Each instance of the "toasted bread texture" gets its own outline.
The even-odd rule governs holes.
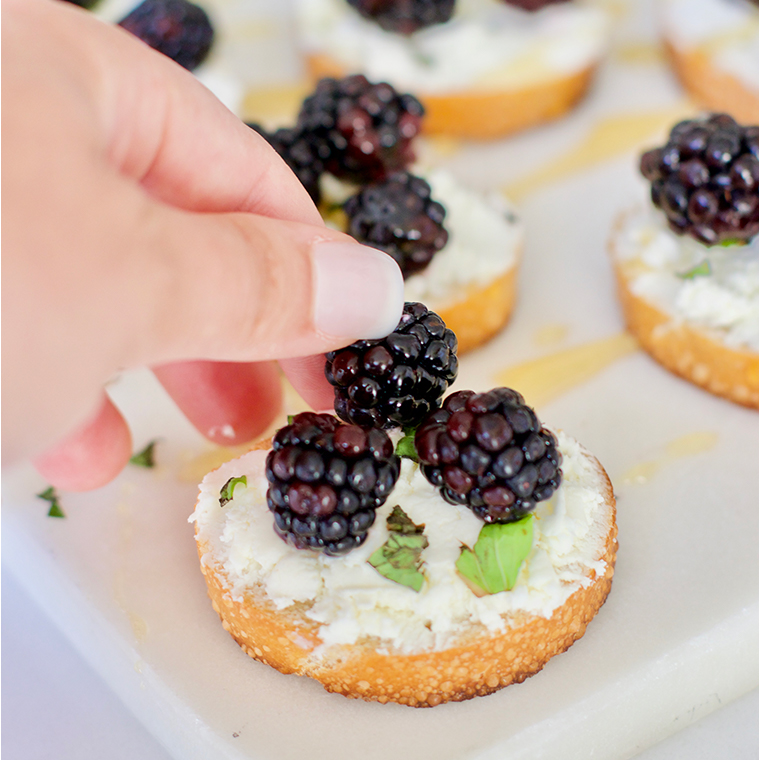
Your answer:
[[[728,113],[742,124],[757,124],[759,104],[758,93],[747,88],[739,79],[715,67],[711,58],[706,52],[697,48],[682,48],[665,39],[665,49],[675,71],[683,86],[698,103],[711,111]]]
[[[461,625],[444,648],[421,647],[418,651],[401,651],[390,642],[367,636],[351,644],[323,646],[319,623],[307,614],[309,603],[297,603],[278,610],[262,584],[234,591],[210,543],[197,534],[201,565],[213,606],[225,628],[249,656],[286,674],[304,675],[318,680],[328,691],[379,703],[393,702],[416,707],[432,707],[448,701],[460,701],[491,693],[510,684],[520,682],[541,670],[549,659],[570,647],[584,632],[605,601],[610,590],[618,548],[613,489],[603,468],[591,454],[581,449],[590,464],[599,506],[592,519],[596,538],[590,563],[597,569],[590,569],[578,587],[549,617],[520,611],[504,614],[502,630],[488,630],[481,624]]]

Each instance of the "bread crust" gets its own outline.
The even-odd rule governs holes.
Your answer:
[[[723,343],[718,332],[699,328],[676,319],[632,291],[632,275],[617,253],[614,234],[610,243],[619,300],[628,330],[635,336],[641,345],[654,359],[668,370],[716,395],[747,407],[758,408],[758,354],[748,349],[743,350],[730,347]]]
[[[460,355],[485,343],[497,334],[508,322],[514,309],[517,293],[517,274],[518,266],[517,261],[510,269],[486,285],[470,287],[463,299],[438,309],[438,313],[448,327],[458,336],[458,351]]]
[[[664,45],[668,57],[683,86],[700,104],[713,111],[728,113],[742,124],[753,125],[758,123],[758,115],[759,103],[758,94],[745,87],[741,81],[727,73],[720,71],[713,66],[709,55],[697,48],[689,49],[680,48],[666,38]]]
[[[426,108],[422,131],[431,134],[441,134],[468,139],[485,140],[502,137],[559,117],[571,109],[586,94],[597,66],[591,65],[579,71],[525,87],[500,89],[490,88],[466,90],[442,94],[414,93]],[[324,53],[313,53],[306,56],[306,68],[311,78],[315,81],[323,77],[343,77],[350,73],[339,61]]]
[[[590,570],[587,585],[577,590],[548,618],[523,613],[506,616],[506,627],[502,633],[491,633],[480,627],[464,631],[452,645],[444,650],[405,654],[377,641],[365,640],[351,646],[332,646],[322,657],[314,657],[313,650],[320,644],[319,625],[307,617],[300,605],[277,611],[261,588],[248,589],[242,599],[234,599],[227,586],[223,571],[209,559],[209,547],[199,540],[198,549],[212,604],[224,627],[248,655],[286,674],[305,675],[317,680],[328,690],[349,697],[384,703],[389,701],[416,707],[431,707],[449,701],[460,701],[494,692],[512,683],[520,682],[540,671],[551,657],[564,651],[583,635],[588,624],[605,601],[611,586],[618,546],[614,495],[608,476],[597,460],[584,450],[600,477],[606,513],[599,517],[608,528],[603,550],[599,557],[606,565],[602,575]]]

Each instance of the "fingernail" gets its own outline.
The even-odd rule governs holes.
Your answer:
[[[313,246],[313,255],[315,278],[314,322],[317,329],[327,335],[355,340],[381,338],[391,333],[397,325],[403,311],[404,297],[403,277],[397,264],[388,254],[373,248],[357,244],[331,241],[323,241]]]

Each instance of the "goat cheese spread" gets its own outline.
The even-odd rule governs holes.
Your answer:
[[[201,559],[224,575],[234,599],[242,600],[249,589],[263,590],[278,610],[300,602],[303,613],[321,625],[320,636],[323,642],[315,654],[333,645],[354,643],[366,637],[377,637],[383,646],[406,652],[444,650],[466,627],[479,625],[491,633],[506,629],[505,615],[521,612],[549,618],[575,591],[591,583],[591,570],[601,575],[607,567],[602,557],[612,517],[604,503],[605,477],[579,443],[560,431],[556,433],[563,458],[563,482],[550,500],[538,504],[535,510],[533,547],[512,590],[477,598],[457,574],[455,566],[462,544],[473,546],[484,523],[466,507],[447,504],[411,460],[403,459],[399,481],[378,515],[365,543],[342,557],[331,557],[290,547],[274,533],[272,516],[266,504],[265,451],[253,451],[207,475],[201,484],[198,502],[190,521],[196,523],[197,540],[209,550]],[[424,524],[429,545],[422,552],[424,583],[420,593],[382,577],[366,560],[389,538],[385,519],[396,504],[417,524]],[[247,485],[236,485],[233,499],[220,508],[219,491],[230,478],[246,474]]]

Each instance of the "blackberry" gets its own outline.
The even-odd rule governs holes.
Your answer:
[[[167,56],[188,70],[193,70],[205,59],[211,47],[214,36],[214,31],[208,16],[202,8],[185,0],[145,0],[118,23],[120,26],[129,31],[151,47]]]
[[[366,186],[344,204],[344,208],[349,220],[348,233],[358,241],[382,250],[391,255],[398,264],[405,279],[426,267],[434,256],[448,241],[448,233],[443,224],[446,212],[443,206],[432,199],[430,186],[425,180],[406,171],[392,173],[383,180]]]
[[[401,461],[394,453],[392,442],[385,432],[375,429],[366,431],[359,427],[342,423],[332,415],[306,412],[295,416],[292,422],[277,432],[266,461],[266,477],[270,484],[267,493],[267,503],[274,516],[274,531],[284,540],[296,548],[319,551],[331,556],[344,554],[363,543],[375,518],[375,510],[385,502],[398,479]]]
[[[442,408],[431,415],[416,430],[415,445],[423,473],[430,483],[438,487],[444,499],[453,504],[467,505],[475,514],[488,523],[505,523],[518,520],[533,509],[536,503],[549,498],[559,485],[561,478],[561,458],[554,435],[543,427],[532,409],[526,405],[522,396],[510,388],[497,388],[484,393],[463,390],[446,398]]]
[[[457,339],[453,332],[447,328],[439,316],[419,303],[406,303],[399,324],[392,334],[381,340],[360,340],[346,348],[328,353],[325,368],[326,377],[335,389],[334,410],[342,420],[367,428],[412,427],[440,406],[442,396],[454,381],[458,372]]]
[[[382,178],[389,172],[409,165],[414,159],[411,142],[420,130],[423,108],[417,99],[408,94],[400,94],[388,83],[371,84],[363,75],[354,75],[339,80],[328,78],[320,80],[314,93],[304,100],[298,117],[297,128],[310,133],[327,170],[336,176],[362,184]]]
[[[680,122],[672,130],[665,146],[648,151],[641,156],[640,171],[651,183],[652,202],[666,214],[670,228],[678,235],[687,234],[709,246],[728,241],[746,242],[758,233],[758,127],[739,125],[727,114],[715,114],[705,118]]]
[[[524,10],[532,12],[539,10],[548,5],[562,2],[566,2],[569,0],[504,0],[509,4],[522,8]]]
[[[254,123],[246,124],[264,137],[290,167],[316,204],[321,200],[319,180],[324,170],[324,165],[318,155],[318,151],[311,139],[310,134],[293,128],[281,128],[273,133],[268,132],[259,125]]]
[[[383,29],[390,32],[409,35],[423,28],[448,21],[454,10],[455,0],[348,0],[349,5],[356,9],[362,16],[376,23]]]

